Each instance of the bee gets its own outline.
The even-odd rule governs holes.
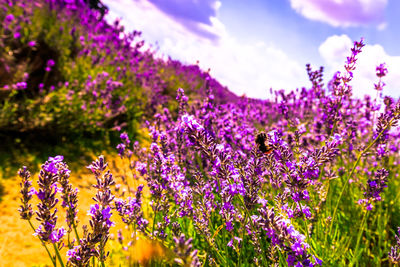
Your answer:
[[[274,149],[272,145],[268,142],[266,133],[265,132],[261,132],[257,134],[255,141],[258,146],[258,149],[265,155],[267,155],[273,152]]]

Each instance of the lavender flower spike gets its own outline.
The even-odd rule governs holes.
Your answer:
[[[30,172],[26,169],[28,168],[24,166],[23,168],[18,171],[19,176],[21,177],[22,181],[20,184],[21,188],[20,194],[22,195],[21,200],[22,204],[18,210],[20,213],[21,219],[26,220],[30,220],[33,214],[32,208],[30,203],[29,205],[29,203],[32,198],[32,194],[34,193],[33,188],[31,188],[32,184],[32,182],[30,179]]]
[[[400,227],[398,227],[396,237],[395,235],[396,241],[396,243],[394,247],[391,247],[391,251],[388,254],[389,261],[394,264],[396,264],[400,263]]]
[[[50,157],[46,163],[42,165],[42,168],[39,174],[39,181],[38,179],[39,190],[36,194],[40,201],[38,205],[37,204],[38,209],[37,213],[37,218],[41,223],[40,227],[36,228],[36,234],[45,242],[50,242],[55,243],[59,241],[59,238],[50,238],[51,236],[54,237],[54,231],[59,232],[55,229],[57,221],[57,215],[56,217],[57,210],[55,207],[59,200],[55,197],[58,190],[56,182],[58,181],[58,172],[59,164],[63,160],[62,155],[54,158]]]

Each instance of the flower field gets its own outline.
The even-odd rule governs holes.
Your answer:
[[[364,40],[355,41],[344,65],[344,71],[323,79],[323,68],[315,69],[306,65],[311,86],[290,92],[282,90],[273,92],[274,100],[261,100],[236,96],[196,65],[184,65],[178,61],[158,59],[150,49],[146,50],[139,32],[126,33],[118,21],[111,25],[103,17],[108,10],[97,1],[47,0],[16,1],[0,0],[0,136],[5,140],[1,158],[1,196],[0,265],[13,266],[393,266],[400,262],[399,138],[400,101],[384,96],[387,70],[385,63],[376,66],[376,96],[352,97],[352,80],[358,57],[364,46]]]

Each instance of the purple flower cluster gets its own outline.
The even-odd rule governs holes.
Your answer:
[[[193,250],[192,244],[191,244],[193,240],[189,238],[189,239],[186,240],[185,236],[183,233],[182,235],[178,237],[174,237],[174,247],[175,247],[174,251],[178,257],[174,259],[175,262],[182,266],[192,266],[194,267],[201,266],[201,264],[197,256],[198,251],[197,250]]]
[[[121,217],[123,222],[129,226],[133,224],[143,233],[146,234],[146,228],[149,222],[143,217],[142,204],[142,195],[143,185],[140,185],[137,189],[135,198],[128,197],[127,200],[119,199],[115,199],[114,204],[115,204],[115,208]]]
[[[18,174],[22,180],[20,184],[21,189],[20,194],[21,192],[21,200],[22,204],[19,209],[21,219],[26,220],[30,220],[33,215],[32,207],[30,203],[29,203],[32,198],[32,196],[34,192],[31,187],[32,183],[30,179],[31,176],[29,170],[28,172],[27,167],[23,166],[18,172]]]
[[[314,262],[319,265],[323,262],[319,259],[307,253],[309,246],[305,241],[305,236],[299,233],[294,227],[289,220],[285,220],[280,216],[275,214],[274,209],[265,206],[259,209],[260,216],[253,216],[253,220],[259,224],[266,233],[266,234],[271,240],[271,245],[281,247],[284,251],[288,252],[287,262],[289,266],[314,266]]]
[[[204,100],[189,102],[182,89],[177,90],[178,116],[176,121],[168,110],[155,114],[153,122],[147,122],[152,143],[147,151],[135,148],[131,150],[137,156],[136,171],[146,180],[150,190],[153,213],[153,227],[148,228],[152,236],[167,241],[176,233],[186,233],[181,220],[186,218],[193,222],[196,232],[201,235],[209,246],[210,261],[226,264],[219,250],[220,235],[224,235],[226,245],[236,251],[236,259],[243,260],[241,250],[250,243],[258,254],[250,256],[252,263],[278,262],[276,250],[285,251],[287,263],[291,266],[310,266],[321,264],[321,260],[311,253],[311,245],[306,242],[306,237],[311,238],[315,224],[321,218],[332,179],[346,175],[348,182],[355,181],[361,184],[361,179],[354,179],[354,174],[360,174],[359,160],[372,147],[379,142],[380,158],[394,152],[385,149],[395,142],[389,130],[398,120],[397,106],[392,103],[378,120],[376,135],[370,135],[375,120],[369,115],[377,111],[368,98],[363,101],[351,98],[351,82],[357,56],[364,44],[356,42],[346,63],[346,76],[337,74],[331,84],[332,90],[331,95],[323,88],[322,69],[316,71],[308,70],[313,86],[309,91],[303,89],[299,94],[276,92],[276,106],[266,101],[245,99],[234,104],[215,104],[211,89]],[[375,173],[375,178],[368,180],[363,202],[368,209],[373,201],[380,201],[383,190],[387,184],[388,173],[384,168],[374,172],[379,164],[376,160],[365,168],[365,173]],[[355,165],[349,173],[342,167],[335,167],[339,159]],[[297,230],[301,220],[307,229],[301,229],[306,235]],[[360,143],[360,138],[372,140],[367,145]],[[267,126],[260,132],[258,122]],[[330,222],[333,218],[327,215],[326,220]],[[122,136],[123,145],[128,137]],[[336,209],[332,214],[335,220]],[[345,153],[349,158],[343,159]]]
[[[70,231],[73,229],[76,230],[77,220],[77,203],[78,201],[77,196],[78,192],[78,188],[74,189],[72,185],[69,181],[70,171],[65,163],[61,162],[58,164],[59,170],[58,172],[59,176],[59,183],[61,187],[61,191],[62,207],[66,209],[66,221]]]
[[[46,64],[46,69],[45,67],[46,72],[50,72],[52,68],[55,64],[55,63],[53,59],[49,59]]]
[[[375,90],[380,91],[382,91],[384,86],[385,86],[385,83],[381,81],[382,77],[387,76],[385,75],[389,72],[388,71],[384,62],[376,67],[376,75],[379,79],[379,81],[376,85],[375,83],[374,86]]]
[[[358,201],[358,204],[365,206],[367,210],[371,210],[373,208],[373,204],[371,203],[378,201],[382,201],[381,193],[383,192],[383,189],[387,187],[388,178],[389,172],[385,169],[381,169],[377,170],[374,177],[369,179],[368,179],[364,195],[365,198]]]
[[[305,236],[296,231],[291,221],[299,217],[310,219],[314,216],[312,207],[308,206],[312,189],[320,186],[320,168],[335,159],[342,141],[341,135],[335,134],[320,148],[314,149],[295,156],[291,146],[283,137],[284,133],[279,129],[254,136],[257,131],[248,119],[253,111],[247,104],[236,110],[236,106],[228,104],[213,108],[212,96],[201,103],[193,103],[199,107],[192,109],[190,113],[180,110],[182,116],[174,121],[167,110],[156,115],[153,124],[148,123],[152,142],[147,153],[140,153],[137,169],[147,182],[151,195],[151,206],[153,210],[153,227],[147,228],[153,236],[168,241],[171,237],[169,231],[175,236],[183,231],[182,218],[193,220],[196,231],[205,238],[206,242],[210,245],[212,261],[224,263],[220,255],[215,251],[219,232],[232,237],[225,243],[239,252],[244,242],[252,244],[260,254],[251,256],[252,262],[268,262],[275,257],[267,258],[260,255],[267,252],[262,242],[269,242],[271,251],[278,247],[287,253],[289,265],[313,266],[322,262],[309,252],[310,247],[305,241]],[[267,221],[260,219],[273,209],[263,197],[265,188],[269,184],[281,192],[276,206],[278,219],[274,226],[269,225]],[[116,201],[116,207],[125,222],[138,221],[137,217],[129,214],[133,207],[142,220],[141,206],[134,199]],[[232,123],[232,111],[243,118],[239,123]],[[305,132],[301,125],[297,122],[297,139]],[[185,98],[181,88],[178,92],[178,100]],[[216,221],[220,226],[215,234],[212,230]],[[249,235],[251,239],[239,237],[244,234]],[[124,145],[128,137],[121,136]],[[186,105],[181,105],[181,109],[187,109]],[[232,240],[241,240],[234,244]],[[255,145],[256,138],[258,143],[263,145]]]
[[[115,223],[111,221],[112,211],[112,203],[114,199],[111,188],[114,184],[113,176],[107,168],[107,164],[102,155],[88,167],[93,173],[97,182],[94,186],[98,191],[93,199],[96,203],[90,207],[88,214],[90,217],[89,223],[91,232],[85,224],[83,227],[83,238],[79,238],[77,228],[78,221],[77,214],[77,199],[78,189],[73,187],[69,182],[70,172],[69,168],[63,161],[63,156],[57,156],[55,157],[50,157],[41,168],[38,179],[38,190],[32,189],[32,183],[30,179],[30,174],[26,167],[21,168],[18,173],[22,180],[21,184],[21,200],[22,204],[19,210],[22,219],[27,220],[46,249],[54,265],[56,264],[56,260],[47,247],[46,244],[50,243],[54,244],[54,248],[57,259],[63,266],[60,250],[66,245],[71,249],[67,251],[68,260],[68,264],[75,266],[85,266],[94,257],[98,258],[99,262],[105,262],[109,252],[105,252],[105,247],[109,237],[109,230]],[[68,226],[68,231],[61,227],[57,227],[57,205],[60,199],[63,201],[61,205],[66,211],[66,222]],[[40,223],[39,227],[34,227],[31,221],[33,214],[33,210],[30,203],[33,195],[37,195],[39,202],[37,205],[36,218]],[[75,240],[70,240],[70,233],[73,231],[75,235]],[[64,240],[64,236],[68,233],[68,244]]]
[[[119,154],[121,158],[127,157],[129,160],[132,155],[132,151],[131,151],[128,149],[130,142],[128,135],[126,133],[122,133],[120,134],[120,138],[122,142],[123,143],[118,144],[116,148],[118,149],[118,154]]]
[[[90,207],[88,214],[90,217],[89,225],[90,224],[91,231],[90,233],[86,227],[84,231],[84,237],[79,241],[79,245],[68,251],[69,261],[75,266],[86,265],[93,256],[97,257],[100,262],[104,263],[109,253],[104,250],[109,237],[109,230],[114,224],[110,219],[112,214],[111,209],[111,205],[114,198],[113,194],[111,192],[110,186],[115,184],[112,174],[109,170],[106,171],[108,165],[105,161],[103,156],[100,156],[97,160],[92,162],[87,168],[91,170],[95,177],[97,183],[93,187],[97,189],[96,195],[93,199],[96,203]]]
[[[388,252],[388,257],[391,263],[394,264],[399,264],[400,262],[400,228],[397,229],[397,234],[395,235],[396,241],[396,242],[395,246],[391,247],[391,249],[389,253]]]
[[[39,204],[37,204],[38,211],[36,213],[36,219],[41,222],[40,226],[36,229],[35,234],[44,242],[58,243],[65,234],[64,228],[56,229],[57,217],[57,210],[56,206],[59,200],[56,196],[60,189],[57,185],[58,180],[60,175],[58,171],[70,172],[67,170],[63,169],[64,165],[62,165],[63,157],[61,156],[57,156],[55,157],[50,157],[46,163],[42,165],[38,180],[39,190],[35,193],[39,200]]]

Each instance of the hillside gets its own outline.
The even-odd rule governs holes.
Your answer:
[[[2,35],[0,41],[0,136],[8,145],[2,149],[13,152],[18,147],[27,153],[58,144],[75,142],[75,146],[66,150],[82,146],[76,139],[85,140],[85,145],[90,146],[90,139],[109,139],[118,136],[118,129],[126,130],[132,135],[136,135],[143,122],[150,118],[163,107],[168,107],[172,110],[177,108],[174,101],[178,87],[186,88],[191,99],[199,99],[205,96],[208,87],[212,87],[217,101],[222,102],[234,101],[238,98],[196,65],[185,65],[172,59],[166,60],[155,58],[152,51],[143,49],[144,42],[140,39],[140,32],[126,33],[117,20],[111,25],[107,23],[102,13],[107,10],[91,8],[81,1],[36,1],[1,1]],[[4,164],[20,156],[18,151],[11,157],[2,156],[0,160]],[[83,152],[76,148],[77,156],[83,156]],[[100,151],[106,147],[92,145]],[[95,8],[97,1],[91,1],[91,5]]]

